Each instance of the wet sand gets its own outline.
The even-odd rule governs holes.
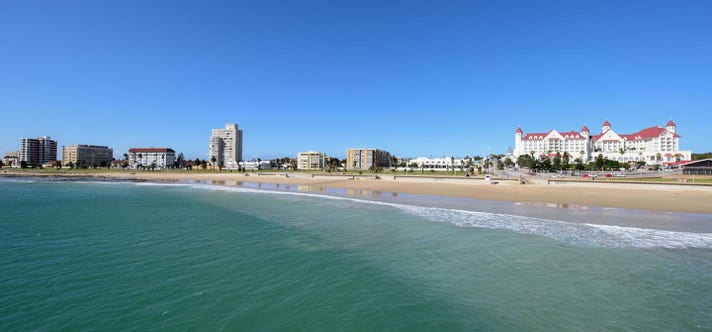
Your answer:
[[[329,188],[342,189],[347,193],[356,193],[360,191],[385,192],[448,197],[454,197],[493,201],[501,201],[561,206],[611,207],[619,208],[703,214],[712,214],[712,187],[617,184],[609,185],[578,183],[574,185],[518,184],[514,181],[500,181],[496,186],[479,179],[450,179],[419,177],[395,177],[391,175],[380,175],[380,179],[369,177],[333,176],[315,176],[304,173],[267,173],[259,175],[252,173],[216,173],[179,171],[133,172],[92,172],[62,173],[9,172],[1,174],[7,176],[58,176],[157,181],[211,181],[216,184],[236,184],[247,181],[257,183],[281,184],[300,186],[300,190],[319,192]]]

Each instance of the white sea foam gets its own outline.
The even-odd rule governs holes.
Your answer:
[[[24,179],[14,178],[2,178],[1,180],[0,178],[0,182],[19,183],[34,183],[37,181],[33,180]]]
[[[191,188],[274,195],[286,195],[355,202],[355,203],[385,206],[397,209],[403,212],[438,222],[450,223],[460,227],[469,227],[491,229],[502,229],[524,234],[529,234],[547,237],[571,244],[610,247],[667,248],[712,248],[712,233],[680,232],[585,223],[569,222],[514,215],[453,209],[417,206],[360,199],[299,192],[275,191],[237,187],[228,187],[209,185],[190,185]]]

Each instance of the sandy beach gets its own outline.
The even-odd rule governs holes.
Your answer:
[[[479,179],[459,179],[419,177],[400,177],[386,174],[377,179],[373,177],[329,176],[314,176],[304,173],[229,173],[187,172],[183,171],[131,172],[61,172],[55,173],[14,172],[10,171],[2,175],[9,176],[29,176],[92,177],[102,178],[156,181],[211,181],[217,184],[238,184],[244,182],[298,185],[300,191],[321,191],[325,188],[336,188],[348,190],[369,190],[373,191],[469,198],[482,200],[554,204],[564,206],[568,204],[576,205],[623,208],[659,211],[712,214],[712,186],[677,186],[626,184],[574,183],[565,185],[557,184],[518,184],[514,181],[500,181],[496,186]]]

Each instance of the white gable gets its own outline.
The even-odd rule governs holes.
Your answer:
[[[549,139],[553,138],[562,140],[564,139],[562,135],[555,130],[551,130],[544,138],[545,139]]]
[[[607,130],[603,135],[598,138],[599,141],[603,140],[606,141],[623,141],[623,139],[617,134],[612,130]]]

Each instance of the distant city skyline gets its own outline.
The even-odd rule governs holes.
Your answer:
[[[318,1],[283,3],[266,1],[241,3],[113,2],[77,1],[72,2],[6,1],[0,11],[0,124],[0,154],[20,149],[20,139],[51,136],[60,147],[79,144],[110,146],[118,159],[132,147],[169,147],[191,159],[208,159],[210,130],[235,122],[244,130],[243,159],[295,156],[298,152],[314,150],[344,159],[348,147],[380,148],[400,157],[456,157],[502,153],[514,145],[513,134],[518,126],[527,132],[579,130],[585,123],[595,132],[606,119],[615,125],[616,131],[626,133],[674,120],[682,137],[680,148],[696,153],[712,151],[707,119],[712,112],[712,60],[712,6],[703,1],[659,2],[642,1],[581,3],[552,1],[543,3],[501,2],[340,2]]]

